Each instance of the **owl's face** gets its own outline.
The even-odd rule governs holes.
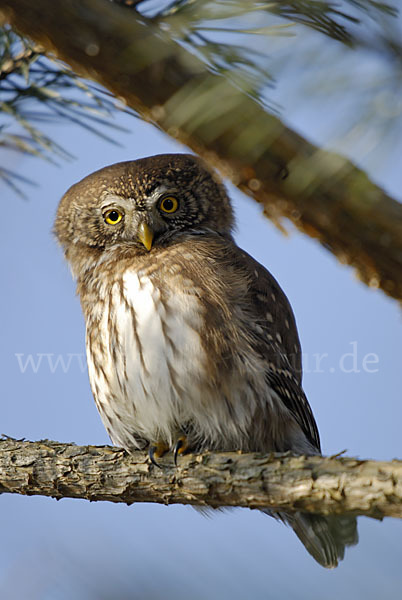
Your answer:
[[[60,202],[55,225],[55,232],[67,255],[74,250],[96,249],[103,251],[117,245],[132,245],[141,253],[146,253],[159,246],[169,244],[175,236],[183,232],[202,232],[211,231],[226,235],[230,234],[233,222],[231,206],[223,186],[214,174],[210,173],[200,160],[190,155],[160,155],[134,161],[118,163],[95,172],[70,188]]]

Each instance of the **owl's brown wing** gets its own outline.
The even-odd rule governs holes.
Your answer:
[[[284,404],[291,412],[312,446],[321,452],[321,448],[319,434],[315,419],[310,406],[302,388],[293,380],[289,376],[284,379],[283,374],[269,370],[266,376],[267,381],[270,386],[280,397]]]
[[[312,411],[301,385],[302,376],[301,351],[294,315],[288,300],[274,277],[260,264],[243,250],[235,246],[235,264],[240,271],[246,272],[249,282],[246,310],[252,326],[252,342],[255,349],[267,362],[266,379],[268,384],[278,395],[286,407],[292,414],[313,447],[321,452],[319,433]]]

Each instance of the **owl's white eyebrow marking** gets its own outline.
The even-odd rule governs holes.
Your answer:
[[[164,194],[168,193],[174,195],[178,193],[177,187],[170,187],[166,185],[160,185],[153,190],[149,195],[144,195],[139,201],[139,203],[146,207],[151,208],[155,205]]]
[[[145,205],[151,207],[156,204],[160,197],[169,190],[170,191],[168,187],[164,185],[163,185],[156,187],[148,196],[144,196],[142,199]]]
[[[165,185],[161,185],[157,187],[156,187],[153,191],[149,198],[153,198],[158,197],[162,194],[169,190],[170,191],[169,187]]]
[[[108,207],[114,205],[118,205],[123,207],[128,205],[126,204],[128,203],[132,203],[134,199],[128,198],[130,199],[124,198],[115,194],[110,194],[108,193],[102,200],[100,207],[102,211],[103,210]]]
[[[170,186],[163,184],[154,189],[151,195],[146,198],[147,199],[154,201],[159,199],[162,195],[166,193],[176,194],[180,191],[174,186]]]

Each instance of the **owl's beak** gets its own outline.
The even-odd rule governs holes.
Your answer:
[[[153,230],[150,227],[147,223],[143,222],[142,221],[139,225],[138,230],[138,237],[139,241],[143,244],[145,248],[149,251],[151,251],[154,234]]]

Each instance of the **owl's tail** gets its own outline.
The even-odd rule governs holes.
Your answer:
[[[343,516],[325,516],[302,513],[297,513],[293,515],[286,515],[286,519],[307,550],[320,565],[327,568],[334,568],[338,566],[338,562],[344,558],[345,548],[358,543],[357,521],[355,517]]]
[[[345,548],[358,543],[357,521],[355,517],[343,516],[325,516],[310,514],[299,512],[294,514],[286,513],[274,513],[266,511],[270,515],[280,519],[290,525],[309,553],[321,566],[328,568],[333,568],[337,567],[339,562],[344,558]]]

